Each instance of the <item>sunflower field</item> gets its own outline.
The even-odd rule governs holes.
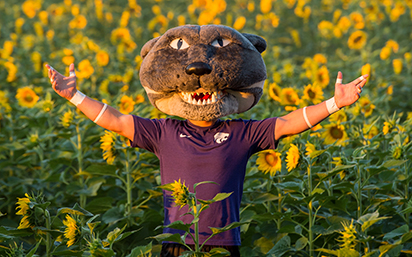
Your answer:
[[[242,256],[412,256],[412,145],[411,141],[412,121],[412,0],[115,0],[0,0],[0,256],[158,256],[161,244],[154,238],[162,232],[163,205],[158,158],[145,150],[129,148],[125,139],[96,125],[54,92],[48,79],[45,64],[50,64],[60,72],[68,74],[68,64],[75,63],[79,89],[87,95],[109,104],[122,112],[149,118],[166,118],[149,103],[139,81],[140,50],[144,43],[173,27],[185,24],[221,24],[230,26],[242,32],[260,35],[267,40],[268,48],[263,54],[268,75],[261,101],[250,111],[227,118],[258,119],[280,116],[298,108],[319,103],[332,97],[338,71],[342,71],[344,84],[364,74],[371,74],[358,102],[337,112],[313,128],[299,135],[283,139],[276,150],[262,152],[252,157],[248,165],[241,208]]]

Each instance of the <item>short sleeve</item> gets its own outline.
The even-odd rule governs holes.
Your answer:
[[[142,118],[137,116],[133,115],[134,123],[134,134],[133,141],[130,142],[131,147],[136,147],[144,149],[154,153],[157,151],[157,147],[160,136],[161,131],[160,129],[159,120]]]
[[[247,136],[249,140],[252,147],[252,154],[263,150],[272,149],[276,149],[278,145],[278,141],[275,138],[275,127],[277,118],[268,118],[263,120],[257,121],[249,121],[248,128],[248,132]]]

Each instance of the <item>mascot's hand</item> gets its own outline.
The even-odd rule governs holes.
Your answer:
[[[74,64],[71,64],[69,67],[70,74],[69,77],[67,77],[61,74],[52,67],[46,63],[46,67],[48,68],[48,77],[49,77],[52,84],[52,86],[56,93],[65,98],[69,100],[74,96],[77,90],[76,87],[76,77],[75,73]]]
[[[335,100],[337,107],[342,108],[346,106],[348,106],[354,103],[360,98],[360,94],[361,94],[363,86],[366,84],[368,75],[363,75],[358,78],[347,84],[342,84],[342,73],[338,72],[337,80],[335,86]]]

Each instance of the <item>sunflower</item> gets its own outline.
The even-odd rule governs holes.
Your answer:
[[[325,125],[325,131],[321,134],[324,139],[325,144],[332,144],[336,142],[337,145],[345,145],[345,142],[348,138],[347,134],[343,126],[344,125],[331,123],[332,124]]]
[[[96,56],[97,64],[100,66],[105,66],[109,63],[109,59],[110,59],[109,55],[106,51],[100,50],[101,51],[97,52]]]
[[[386,122],[385,120],[384,125],[382,131],[384,135],[388,134],[392,129],[393,128],[393,124],[389,122]]]
[[[355,49],[357,50],[363,48],[366,43],[367,39],[367,35],[364,31],[358,30],[351,34],[348,40],[348,47],[351,49]]]
[[[402,61],[401,59],[394,59],[393,61],[393,65],[394,73],[396,74],[400,74],[402,71],[403,66]]]
[[[174,197],[176,206],[180,206],[180,209],[188,203],[189,191],[187,187],[185,186],[184,181],[182,184],[180,178],[178,181],[173,181],[175,182],[171,184],[172,188],[172,196]]]
[[[350,224],[346,223],[342,223],[342,225],[344,229],[343,231],[339,232],[341,234],[339,238],[337,239],[341,244],[339,245],[341,249],[349,250],[353,250],[355,248],[356,244],[356,230],[353,224],[353,219]]]
[[[7,95],[5,91],[1,91],[0,89],[0,109],[3,108],[4,108],[6,112],[12,111],[11,110],[11,108],[9,104],[9,98],[8,100]]]
[[[120,112],[124,114],[127,114],[133,111],[135,103],[133,99],[133,98],[125,95],[121,97],[120,104]]]
[[[116,156],[114,149],[115,139],[116,139],[114,133],[110,131],[105,131],[105,134],[102,136],[100,140],[101,144],[100,148],[102,149],[103,153],[103,157],[107,162],[109,165],[113,164],[114,160],[115,160]]]
[[[330,80],[329,73],[329,72],[326,66],[321,66],[317,71],[316,75],[314,79],[314,83],[320,84],[319,85],[323,88],[324,88],[328,85]]]
[[[68,112],[65,112],[61,118],[61,123],[65,128],[69,127],[72,122],[74,117],[74,113],[70,110],[66,111]]]
[[[345,112],[346,111],[340,111],[335,113],[330,116],[329,117],[329,121],[333,123],[337,123],[340,124],[338,123],[346,122],[347,120],[347,116]]]
[[[246,18],[243,16],[239,16],[235,21],[233,27],[234,29],[239,30],[243,29],[244,25],[245,27],[246,22]]]
[[[385,60],[389,58],[391,54],[391,48],[387,46],[386,46],[382,48],[380,52],[380,58],[381,60]]]
[[[357,12],[354,12],[350,14],[350,20],[354,23],[354,27],[357,29],[363,29],[365,26],[364,19],[361,13]]]
[[[297,146],[293,144],[291,144],[289,149],[286,155],[286,158],[287,168],[289,172],[293,169],[296,168],[299,162],[300,156],[299,150]]]
[[[271,83],[270,85],[269,83],[269,96],[274,100],[278,102],[281,102],[281,98],[280,97],[282,89],[275,83]]]
[[[299,97],[295,89],[294,89],[290,87],[286,88],[283,88],[281,91],[281,104],[284,105],[297,105],[301,102],[300,101]]]
[[[64,236],[67,240],[68,238],[67,247],[68,247],[72,246],[79,237],[80,235],[80,231],[78,222],[69,215],[66,215],[66,220],[63,220],[63,224],[67,227],[65,229]]]
[[[21,106],[30,108],[34,107],[38,100],[39,100],[39,96],[29,87],[18,88],[17,91],[16,98]]]
[[[315,83],[314,85],[310,84],[304,87],[304,94],[302,98],[302,100],[307,100],[313,103],[313,104],[317,104],[321,102],[322,102],[323,98],[324,100],[322,88],[317,84]]]
[[[258,165],[258,169],[262,171],[266,174],[268,173],[272,176],[274,176],[277,172],[281,170],[281,153],[278,152],[273,150],[269,150],[267,151],[263,151],[258,154],[258,159],[257,157],[256,164]]]
[[[18,198],[18,200],[16,204],[17,205],[16,210],[18,210],[16,213],[16,215],[21,215],[23,216],[18,227],[18,229],[23,229],[33,227],[35,226],[29,221],[32,219],[32,214],[29,204],[31,202],[31,198],[26,192],[25,196],[27,197],[23,198]]]
[[[85,59],[80,62],[78,66],[79,71],[76,74],[77,78],[81,79],[86,78],[86,79],[90,78],[90,76],[94,73],[94,69],[89,60],[87,59]]]
[[[371,76],[371,66],[368,62],[367,64],[363,65],[361,70],[361,74],[369,74],[369,75],[367,79],[369,82],[369,80]]]
[[[364,113],[365,117],[368,117],[373,114],[372,113],[376,106],[369,100],[370,99],[366,97],[362,97],[359,99],[359,103],[361,107],[361,112]]]
[[[305,145],[306,151],[305,155],[310,157],[311,154],[316,151],[316,149],[315,145],[311,144],[313,143],[307,142]]]

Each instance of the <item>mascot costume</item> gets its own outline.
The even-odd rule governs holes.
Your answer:
[[[201,214],[199,228],[200,244],[211,235],[210,227],[223,227],[233,222],[238,221],[247,162],[250,156],[265,149],[276,149],[279,140],[283,137],[300,133],[310,128],[341,108],[357,101],[366,82],[366,74],[347,84],[342,84],[342,72],[338,73],[335,88],[335,96],[328,100],[319,104],[302,108],[281,117],[274,117],[262,120],[220,120],[220,118],[231,114],[245,112],[257,104],[262,95],[264,82],[266,78],[266,69],[261,54],[266,48],[266,40],[256,35],[241,33],[229,27],[217,25],[198,26],[194,25],[186,25],[168,30],[165,34],[146,43],[141,50],[143,60],[140,71],[140,80],[152,105],[164,113],[185,119],[147,119],[133,115],[126,115],[107,105],[86,96],[76,89],[76,78],[74,64],[70,65],[70,75],[66,77],[47,65],[52,86],[57,93],[74,104],[90,119],[104,128],[113,131],[130,139],[132,147],[139,147],[155,153],[159,159],[162,184],[172,183],[179,179],[189,186],[202,181],[213,181],[218,184],[204,184],[200,186],[197,194],[200,199],[211,199],[218,193],[233,193],[230,197],[221,202],[214,203]],[[207,242],[206,250],[216,247],[222,247],[230,251],[231,256],[239,256],[240,228],[235,228],[217,235]],[[175,206],[170,192],[164,192],[164,225],[170,224],[178,219],[190,224],[192,217],[182,216],[187,210]],[[161,256],[178,256],[185,250],[185,246],[172,243],[163,243]],[[164,233],[177,233],[181,231],[166,228]],[[186,244],[194,243],[188,236]]]

